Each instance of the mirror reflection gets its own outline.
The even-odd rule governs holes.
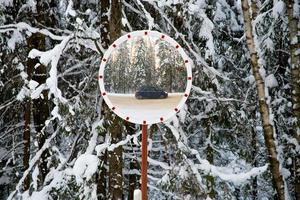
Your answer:
[[[180,101],[186,88],[186,80],[187,74],[185,64],[183,59],[175,47],[172,46],[167,42],[159,38],[144,36],[140,36],[124,42],[115,50],[111,54],[107,61],[104,72],[104,83],[105,89],[108,93],[108,97],[113,104],[124,113],[131,113],[135,110],[139,110],[139,113],[145,113],[140,117],[146,120],[150,117],[155,118],[165,115],[169,112],[174,110]]]

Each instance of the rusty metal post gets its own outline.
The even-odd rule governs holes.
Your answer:
[[[148,155],[147,146],[147,138],[148,140],[147,131],[147,125],[145,124],[143,125],[142,126],[142,162],[141,175],[141,179],[142,183],[141,184],[142,200],[147,200],[147,166],[148,164],[147,159]]]

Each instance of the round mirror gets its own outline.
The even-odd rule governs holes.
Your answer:
[[[191,87],[192,82],[191,61],[177,42],[168,36],[164,34],[154,31],[135,31],[121,37],[111,45],[103,56],[99,72],[99,81],[101,93],[105,101],[111,110],[120,117],[130,122],[138,124],[153,124],[167,120],[176,114],[183,105],[188,97]]]

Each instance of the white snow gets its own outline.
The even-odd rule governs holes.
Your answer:
[[[34,190],[37,190],[38,185],[38,181],[39,169],[37,165],[32,173],[32,183]]]
[[[274,50],[274,44],[272,40],[268,37],[265,41],[264,39],[264,43],[263,41],[264,48],[268,49],[272,51]]]
[[[141,0],[137,0],[137,2],[141,7],[143,11],[148,22],[148,29],[151,30],[154,25],[154,20],[150,13],[148,12],[147,11],[144,6],[140,1]]]
[[[21,101],[27,96],[31,93],[30,92],[28,88],[23,86],[23,87],[19,92],[17,95],[16,99],[19,101]]]
[[[24,66],[21,62],[19,63],[18,64],[17,69],[21,71],[24,71]]]
[[[141,194],[142,196],[141,191],[142,190],[136,189],[134,191],[134,198],[132,199],[137,200],[141,200],[142,198]]]
[[[43,90],[44,90],[45,86],[45,84],[41,84],[41,85],[34,89],[31,93],[31,97],[32,99],[36,99],[40,97]]]
[[[166,185],[170,184],[170,180],[169,175],[167,172],[158,182],[158,184],[162,184],[163,185],[168,184]]]
[[[281,1],[279,1],[276,3],[275,4],[273,7],[272,11],[272,15],[276,18],[280,17],[279,16],[284,14],[285,12],[285,4],[284,2],[280,0]]]
[[[138,137],[142,132],[143,131],[140,131],[135,134],[133,135],[127,135],[125,140],[123,140],[117,143],[111,144],[108,146],[107,145],[107,150],[110,151],[112,151],[116,148],[122,145],[124,145],[128,143],[131,139],[134,139]]]
[[[273,88],[278,86],[278,83],[274,75],[275,74],[272,74],[268,75],[265,79],[265,86],[269,88]]]
[[[35,13],[37,12],[36,7],[37,2],[34,0],[27,0],[27,2],[26,3],[29,8],[31,8],[31,10],[34,14]]]
[[[150,121],[160,121],[160,117],[166,118],[163,120],[167,120],[166,116],[167,117],[177,114],[174,110],[179,104],[182,98],[184,98],[183,93],[169,93],[168,98],[164,99],[143,99],[139,100],[134,97],[134,94],[116,94],[108,93],[107,96],[111,103],[116,108],[115,112],[120,116],[124,118],[129,117],[129,121],[143,122],[143,120]]]
[[[187,170],[186,167],[187,166],[181,166],[179,172],[179,174],[178,174],[180,178],[184,180],[184,179],[188,178],[189,175]]]
[[[76,20],[76,22],[80,25],[82,25],[83,24],[83,20],[81,18],[77,17]]]
[[[87,154],[92,154],[96,146],[97,142],[97,140],[99,133],[97,129],[98,128],[104,127],[102,126],[103,120],[104,119],[99,120],[101,119],[96,119],[96,120],[92,125],[92,132],[91,130],[92,136],[90,140],[89,139],[89,144],[86,151]]]
[[[52,119],[58,118],[57,119],[61,120],[62,118],[58,111],[59,111],[59,109],[58,105],[56,105],[51,112],[52,117],[53,115]]]
[[[97,153],[97,156],[101,156],[107,148],[109,144],[106,142],[104,143],[103,143],[99,145],[96,146],[95,149]]]
[[[262,65],[259,69],[259,72],[263,80],[265,79],[266,75],[266,71]],[[262,61],[261,58],[260,61]]]
[[[39,83],[33,80],[30,80],[28,84],[28,87],[32,90],[34,90],[39,84]]]
[[[251,179],[253,177],[257,176],[261,174],[267,170],[268,165],[266,164],[265,166],[253,168],[250,171],[242,173],[234,174],[235,173],[225,172],[227,171],[223,169],[225,168],[219,167],[211,166],[211,172],[213,176],[217,176],[221,178],[221,179],[225,181],[229,181],[235,184],[236,185],[240,185],[245,183]]]
[[[7,42],[8,47],[13,51],[15,50],[15,48],[16,44],[21,43],[23,41],[23,37],[21,33],[17,30],[14,30],[12,35],[10,39]]]
[[[23,70],[20,74],[20,75],[24,81],[25,80],[26,80],[28,76],[29,75],[25,72]]]
[[[48,51],[44,52],[42,52],[36,49],[32,49],[29,53],[28,57],[30,58],[34,58],[39,57],[40,62],[44,65],[46,66],[50,63],[51,63],[51,67],[49,72],[49,76],[46,81],[46,84],[49,89],[49,93],[48,94],[49,98],[50,98],[52,94],[63,103],[66,103],[67,101],[62,95],[57,83],[57,69],[58,61],[62,53],[63,52],[72,36],[67,36],[69,37],[65,37],[63,41],[52,49]]]
[[[65,14],[65,16],[71,15],[69,16],[75,17],[76,16],[76,12],[73,8],[73,1],[71,0],[69,0],[68,4]]]
[[[13,4],[13,0],[0,0],[0,4],[4,6],[12,6]]]
[[[226,17],[226,16],[222,9],[222,7],[220,3],[218,1],[216,4],[216,9],[214,17],[214,21],[221,21],[227,18]]]
[[[293,11],[294,11],[293,15],[297,17],[299,20],[300,14],[300,4],[299,0],[294,0],[294,6],[293,4],[294,8]]]
[[[175,5],[179,3],[183,3],[183,0],[156,0],[158,7],[161,8],[163,7]],[[151,2],[154,0],[146,0],[145,1]]]
[[[79,184],[81,184],[85,178],[86,181],[90,180],[97,170],[98,168],[99,161],[98,157],[94,155],[84,154],[78,157],[76,161],[73,168],[73,173],[76,177],[76,182]]]

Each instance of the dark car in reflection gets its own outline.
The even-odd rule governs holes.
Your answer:
[[[136,91],[135,96],[138,99],[163,99],[168,97],[168,93],[159,88],[155,86],[150,86],[146,85],[141,87]]]

